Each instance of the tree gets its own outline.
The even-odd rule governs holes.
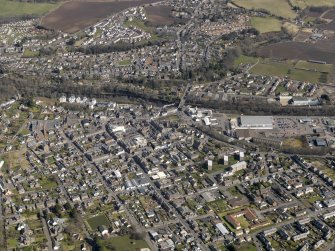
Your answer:
[[[61,217],[62,209],[62,207],[58,204],[56,204],[53,209],[55,214],[58,216],[56,217]]]
[[[136,240],[143,240],[145,237],[145,233],[143,232],[132,231],[130,234],[130,238]]]

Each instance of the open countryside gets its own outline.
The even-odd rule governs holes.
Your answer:
[[[43,3],[39,3],[23,2],[7,0],[0,0],[0,18],[16,17],[21,16],[27,15],[36,16],[41,16],[58,7],[59,5],[60,4]]]
[[[90,26],[97,22],[101,19],[131,7],[158,2],[158,0],[128,0],[126,1],[73,1],[67,2],[63,4],[58,8],[44,17],[43,18],[41,24],[47,28],[51,29],[58,30],[69,33],[73,33]]]
[[[274,32],[281,31],[282,25],[281,21],[276,18],[270,17],[252,17],[250,21],[251,22],[251,26],[253,27],[261,33]]]
[[[270,14],[281,17],[289,19],[292,19],[296,17],[296,13],[294,12],[289,4],[286,0],[233,0],[233,3],[238,6],[248,9],[259,10],[265,10],[269,12]]]

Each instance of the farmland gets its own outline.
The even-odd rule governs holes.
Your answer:
[[[146,4],[157,2],[157,0],[129,0],[131,1],[99,2],[95,2],[93,1],[89,2],[75,1],[67,2],[54,11],[50,13],[42,19],[42,25],[48,28],[58,30],[69,33],[74,33],[79,31],[96,23],[101,19],[129,8]]]
[[[253,27],[261,33],[273,32],[280,31],[281,29],[281,23],[278,19],[270,17],[252,17],[250,21],[251,22],[251,26]]]
[[[238,6],[241,7],[248,9],[263,10],[265,10],[274,15],[277,16],[289,19],[294,19],[297,15],[292,9],[288,2],[283,0],[233,0],[233,3]]]
[[[319,41],[313,44],[306,43],[300,42],[287,42],[277,43],[266,46],[261,47],[258,51],[258,55],[262,57],[266,57],[275,58],[283,60],[288,59],[304,60],[308,61],[309,60],[313,60],[324,61],[329,64],[335,64],[335,47],[332,39],[329,40]]]
[[[329,20],[333,20],[331,22],[322,24],[318,26],[318,28],[326,30],[330,30],[334,31],[335,29],[335,10],[331,10],[329,11],[322,17]]]
[[[170,6],[160,5],[162,6],[149,6],[145,8],[145,11],[148,18],[148,23],[151,25],[171,25],[175,22],[175,18],[172,15],[172,7]]]
[[[4,0],[0,0],[0,17],[10,17],[15,16],[32,15],[41,16],[45,14],[58,6],[57,4],[41,3],[31,3],[15,1]]]
[[[296,6],[302,9],[303,9],[309,6],[335,6],[335,1],[333,0],[289,0],[291,5],[294,6]]]

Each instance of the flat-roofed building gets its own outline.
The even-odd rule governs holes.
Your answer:
[[[239,122],[239,128],[237,129],[260,129],[258,130],[267,129],[273,129],[274,125],[273,118],[272,116],[241,116]]]

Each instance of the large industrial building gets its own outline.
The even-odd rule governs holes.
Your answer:
[[[272,116],[241,116],[239,122],[239,128],[237,129],[257,129],[261,130],[268,129],[273,129],[274,125],[273,118]]]

